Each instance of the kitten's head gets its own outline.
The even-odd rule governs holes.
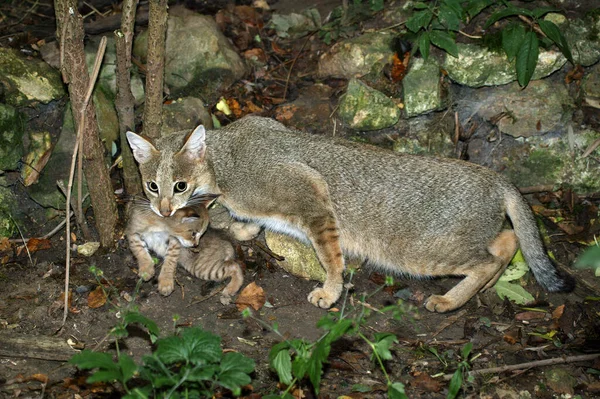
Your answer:
[[[133,152],[134,157],[139,165],[144,190],[150,202],[151,209],[158,215],[165,217],[171,216],[179,209],[187,205],[194,194],[215,192],[216,187],[213,173],[206,160],[205,128],[201,125],[190,133],[180,132],[166,135],[157,140],[155,144],[133,132],[127,132],[127,138]]]
[[[184,247],[193,247],[198,245],[201,237],[208,227],[209,221],[207,209],[203,206],[195,206],[193,207],[186,207],[178,209],[173,215],[171,219],[175,222],[170,227],[170,234],[178,239]]]

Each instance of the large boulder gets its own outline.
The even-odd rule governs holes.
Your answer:
[[[165,83],[171,88],[171,94],[178,96],[192,95],[201,97],[205,99],[212,98],[215,94],[228,87],[235,81],[243,77],[246,72],[246,67],[244,62],[227,39],[219,30],[213,18],[195,13],[180,7],[173,7],[169,12],[166,43],[165,70]],[[145,61],[147,56],[147,30],[136,37],[133,51],[135,55]]]
[[[15,106],[30,106],[36,103],[46,103],[61,98],[66,94],[59,72],[48,65],[44,61],[21,55],[17,50],[5,48],[0,48],[0,85],[3,91],[3,96],[8,104]]]

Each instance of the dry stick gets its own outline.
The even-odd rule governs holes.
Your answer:
[[[526,194],[530,194],[542,192],[553,192],[554,190],[554,185],[537,185],[535,186],[520,187],[519,189],[520,193],[524,195]]]
[[[102,60],[106,46],[107,37],[102,37],[96,56],[96,60],[94,64],[94,68],[89,82],[88,89],[80,110],[80,122],[77,131],[77,135],[71,162],[68,186],[67,190],[66,209],[68,209],[71,201],[71,194],[77,157],[80,145],[82,141],[86,110],[88,106],[94,86],[96,80],[99,73],[100,65],[100,60]],[[66,222],[66,260],[65,283],[65,297],[62,327],[66,322],[68,311],[68,296],[69,283],[71,242],[70,223]],[[68,20],[63,23],[67,24]]]
[[[500,373],[507,371],[519,370],[550,365],[570,363],[593,360],[600,357],[600,353],[595,353],[595,354],[561,357],[529,362],[513,365],[508,365],[497,367],[483,369],[473,370],[468,373],[470,375],[489,374]],[[444,374],[443,379],[447,381],[452,379],[453,374]]]
[[[293,61],[288,72],[283,97],[284,101],[286,99],[288,87],[292,71],[297,60],[302,53],[306,45],[311,38],[317,31],[316,31],[312,33],[311,33],[304,42],[301,48],[296,56]]]
[[[587,150],[583,153],[582,158],[586,158],[587,157],[599,146],[600,146],[600,139],[597,139],[589,146]]]
[[[89,230],[87,229],[87,225],[85,225],[85,232],[83,227],[84,221],[79,219],[79,214],[77,214],[77,205],[74,198],[71,198],[71,201],[70,206],[75,216],[75,219],[77,224],[82,231],[84,231],[84,236],[88,239]],[[67,189],[65,186],[64,182],[58,179],[57,184],[57,185],[65,197],[66,199],[67,195]]]
[[[523,21],[528,24],[538,33],[544,37],[548,37],[547,36],[535,22],[530,20],[530,19],[523,15],[519,15],[518,17]]]

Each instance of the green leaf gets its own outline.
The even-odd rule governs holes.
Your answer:
[[[424,9],[428,8],[428,5],[426,3],[422,2],[417,2],[413,4],[413,8],[418,9]]]
[[[528,265],[524,262],[515,262],[513,261],[507,268],[504,272],[500,278],[500,280],[508,282],[508,281],[512,281],[517,280],[524,276],[529,270]]]
[[[388,333],[375,333],[375,342],[373,348],[374,352],[378,354],[381,359],[387,360],[391,360],[393,356],[392,355],[389,349],[392,344],[398,342],[397,338],[394,334]]]
[[[547,37],[551,39],[557,46],[561,51],[566,58],[573,64],[574,64],[573,58],[570,50],[569,45],[566,39],[558,27],[551,21],[539,20],[538,22],[541,29]]]
[[[371,11],[376,12],[380,11],[384,9],[384,0],[370,0],[370,7]]]
[[[494,0],[470,0],[467,4],[464,9],[467,14],[471,19],[473,18],[486,8],[490,6],[490,5],[494,3]]]
[[[121,382],[125,383],[133,377],[138,367],[132,358],[126,354],[121,353],[119,357],[118,362],[122,375]]]
[[[468,342],[462,349],[461,355],[462,353],[462,359],[464,360],[468,359],[469,356],[472,350],[473,345],[472,342]]]
[[[428,9],[416,12],[406,21],[405,26],[410,30],[415,33],[422,28],[426,27],[430,24],[433,17],[432,11]]]
[[[458,58],[458,49],[454,37],[447,32],[440,30],[432,30],[430,33],[430,39],[433,44],[440,48],[444,50],[451,55],[456,58]]]
[[[71,358],[68,362],[75,365],[81,369],[92,369],[96,368],[105,369],[117,368],[110,354],[101,352],[93,352],[86,349],[81,352],[74,355]]]
[[[86,379],[86,383],[104,382],[108,382],[119,381],[122,375],[118,369],[110,370],[100,369],[92,374],[91,376]]]
[[[156,354],[160,360],[166,364],[181,362],[196,364],[205,364],[211,362],[217,362],[221,359],[222,353],[220,346],[220,337],[195,327],[184,330],[181,337],[169,337],[158,340]]]
[[[499,20],[510,16],[521,15],[527,16],[533,18],[533,13],[529,10],[523,8],[513,7],[508,7],[492,14],[485,23],[484,28],[486,29],[493,24]]]
[[[539,42],[535,33],[531,31],[526,33],[520,48],[517,53],[515,62],[518,82],[522,87],[526,87],[529,82],[530,81],[536,67],[539,53]]]
[[[497,293],[501,299],[507,298],[515,302],[515,303],[523,305],[532,302],[534,299],[532,295],[525,290],[522,286],[508,282],[502,281],[498,281],[494,287]]]
[[[159,329],[157,325],[154,321],[143,315],[138,312],[129,311],[123,316],[123,320],[126,325],[134,323],[140,324],[148,330],[152,343],[155,343],[158,337],[159,333]]]
[[[558,9],[553,7],[540,7],[532,10],[532,13],[536,19],[538,19],[545,15],[549,13],[555,12],[559,12],[562,11]]]
[[[254,372],[255,364],[253,359],[248,358],[241,354],[236,352],[229,352],[223,356],[220,367],[220,371],[217,378],[219,384],[235,392],[239,392],[241,387],[250,383],[251,379],[248,373]]]
[[[388,387],[388,397],[391,399],[408,399],[408,397],[405,392],[404,386],[405,385],[399,382],[394,382],[396,383],[389,384]]]
[[[515,57],[520,47],[525,35],[525,29],[522,24],[514,23],[510,23],[506,28],[502,30],[502,46],[506,54],[509,61],[512,61]]]
[[[208,381],[212,380],[219,370],[219,367],[216,365],[199,365],[191,369],[187,377],[187,380],[195,382]]]
[[[288,350],[280,350],[270,362],[271,366],[275,369],[281,382],[287,385],[291,384],[293,378],[291,373],[292,369],[291,357]]]
[[[372,388],[366,385],[362,384],[353,384],[351,388],[352,392],[358,392],[362,393],[371,392]]]
[[[446,399],[454,399],[457,395],[461,388],[462,382],[462,373],[461,368],[457,369],[453,375],[449,385],[448,392]]]
[[[462,9],[458,5],[458,10],[451,4],[445,2],[440,5],[438,14],[438,18],[440,22],[443,26],[449,30],[456,31],[459,29],[460,23],[462,16]]]
[[[322,375],[323,363],[327,360],[331,348],[330,344],[327,340],[323,339],[316,344],[314,348],[308,363],[307,373],[315,391],[318,395],[320,389],[321,373]]]
[[[594,245],[586,249],[577,259],[574,264],[575,268],[582,269],[596,269],[600,268],[600,246]]]

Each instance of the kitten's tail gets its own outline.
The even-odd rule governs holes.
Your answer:
[[[574,280],[569,276],[565,276],[560,273],[549,258],[544,248],[536,222],[534,215],[529,205],[514,186],[511,186],[506,188],[505,201],[506,211],[511,221],[523,255],[533,274],[540,285],[546,290],[551,292],[568,291],[572,290],[574,286]]]

